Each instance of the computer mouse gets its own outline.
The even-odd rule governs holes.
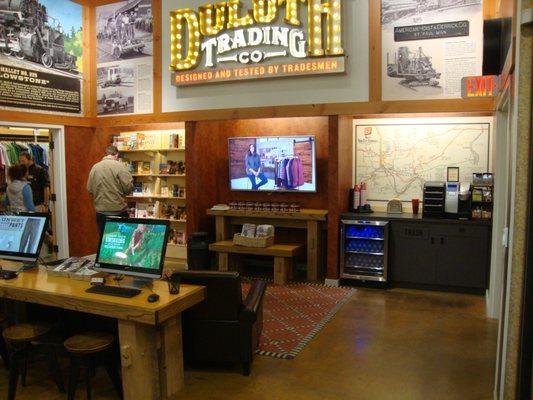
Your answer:
[[[158,301],[160,296],[158,294],[154,293],[153,293],[149,295],[147,299],[148,301],[148,302],[152,303]]]

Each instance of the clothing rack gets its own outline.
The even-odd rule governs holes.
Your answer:
[[[296,155],[289,155],[291,156],[277,157],[275,160],[275,185],[278,187],[292,190],[296,189],[304,184],[303,172],[303,168],[300,157]],[[292,162],[298,163],[292,168],[291,164]]]
[[[14,162],[14,158],[17,158],[20,150],[15,153],[8,154],[6,148],[15,146],[23,149],[27,148],[34,158],[36,164],[48,170],[50,157],[50,152],[49,137],[34,135],[0,134],[0,145],[2,154],[0,154],[0,191],[4,191],[7,184],[7,171],[9,166]],[[39,149],[36,154],[35,148]],[[15,162],[18,163],[18,158]]]
[[[39,143],[49,143],[50,139],[49,137],[45,136],[23,135],[0,135],[0,142],[16,142]]]

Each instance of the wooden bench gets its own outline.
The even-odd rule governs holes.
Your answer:
[[[249,247],[234,245],[232,240],[227,240],[214,243],[209,246],[210,250],[218,253],[218,266],[220,271],[225,271],[232,270],[237,268],[237,259],[230,256],[242,254],[268,256],[274,256],[274,283],[281,285],[285,285],[291,276],[292,278],[293,258],[304,252],[304,245],[298,244],[277,244],[264,248]]]

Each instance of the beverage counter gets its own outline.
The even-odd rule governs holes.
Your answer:
[[[424,218],[420,215],[406,214],[392,214],[375,212],[370,214],[346,213],[341,215],[341,278],[387,282],[393,285],[441,289],[482,293],[487,289],[490,266],[491,234],[491,220],[468,220]],[[379,221],[383,232],[382,237],[368,237],[363,230]]]

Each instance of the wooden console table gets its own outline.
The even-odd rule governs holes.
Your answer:
[[[233,235],[233,226],[246,223],[263,224],[268,224],[278,227],[284,228],[307,229],[307,279],[311,281],[317,281],[324,272],[323,263],[322,230],[327,220],[327,210],[311,209],[303,209],[299,212],[277,212],[257,211],[235,210],[214,210],[208,209],[207,214],[215,217],[216,229],[216,242],[232,239]]]

